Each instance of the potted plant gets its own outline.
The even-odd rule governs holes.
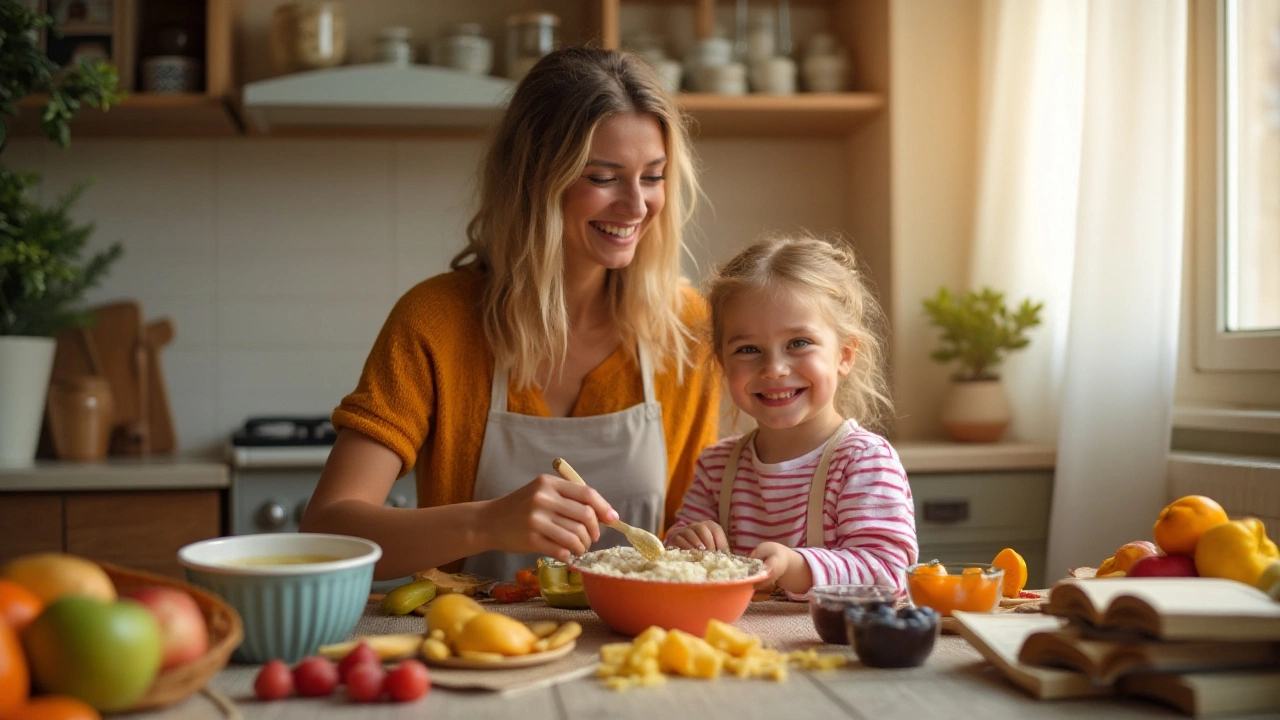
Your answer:
[[[41,181],[36,173],[15,171],[4,165],[0,154],[0,466],[28,466],[35,456],[55,347],[54,334],[63,327],[85,323],[88,317],[75,309],[85,290],[97,283],[122,252],[118,243],[84,261],[81,256],[94,226],[74,223],[69,211],[83,189],[79,187],[47,206],[33,200],[30,191]],[[31,10],[16,2],[0,2],[0,153],[8,139],[8,123],[18,114],[17,102],[36,92],[48,97],[41,111],[41,123],[46,135],[64,149],[70,143],[70,119],[85,104],[105,109],[119,100],[116,69],[105,62],[82,62],[79,67],[62,69],[41,52],[36,36],[45,29],[55,32],[52,17]]]
[[[999,439],[1007,428],[1012,416],[1006,393],[1000,378],[999,369],[1007,354],[1025,347],[1030,343],[1025,331],[1040,324],[1040,313],[1044,305],[1025,298],[1014,312],[1007,308],[1004,294],[987,287],[955,296],[943,286],[934,297],[925,299],[922,304],[931,324],[941,329],[941,346],[930,355],[940,363],[957,363],[958,367],[943,406],[941,419],[945,430],[953,439],[971,442],[993,442]]]

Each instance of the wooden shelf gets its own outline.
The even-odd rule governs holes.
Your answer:
[[[750,95],[735,96],[698,93],[681,93],[678,98],[682,106],[694,119],[691,131],[694,137],[837,137],[846,135],[869,117],[881,111],[886,103],[881,95],[866,93],[802,93],[788,96]]]
[[[168,94],[132,93],[105,112],[92,108],[83,108],[72,121],[72,137],[106,137],[230,137],[242,134],[242,124],[226,99],[205,94]],[[20,114],[11,127],[11,134],[18,136],[44,135],[39,123],[39,114],[46,100],[42,95],[24,98],[19,104]]]
[[[112,35],[115,31],[115,26],[110,23],[90,23],[72,22],[61,25],[58,29],[61,34],[66,37],[77,36],[106,35]]]

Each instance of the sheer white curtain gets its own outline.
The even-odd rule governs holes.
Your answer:
[[[1153,520],[1165,501],[1165,477],[1176,364],[1179,285],[1184,212],[1186,5],[1162,0],[985,0],[981,135],[972,285],[1002,288],[1013,301],[1030,296],[1046,302],[1045,324],[1035,330],[1031,346],[1008,362],[1004,375],[1014,408],[1013,436],[1057,443],[1057,457],[1047,567],[1050,580],[1074,566],[1097,564],[1126,541],[1150,538]]]

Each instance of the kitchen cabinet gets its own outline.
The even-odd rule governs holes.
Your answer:
[[[63,552],[179,578],[185,577],[177,559],[177,550],[190,542],[221,536],[223,527],[223,492],[217,489],[112,491],[94,492],[0,492],[0,563],[23,554],[35,552]]]
[[[241,26],[239,0],[114,0],[113,11],[117,15],[108,39],[116,45],[110,57],[120,66],[120,87],[128,93],[123,101],[104,112],[95,108],[83,108],[72,122],[72,137],[232,137],[242,133],[242,125],[234,108],[238,90],[235,70],[238,51],[236,40]],[[143,91],[141,64],[147,57],[165,52],[156,46],[156,34],[178,24],[195,36],[192,45],[202,66],[202,89],[196,92],[158,93]],[[38,116],[47,98],[33,95],[18,102],[19,115],[10,128],[13,135],[43,135]],[[80,31],[74,27],[67,33]]]
[[[943,562],[990,562],[1002,548],[1011,547],[1026,559],[1028,571],[1028,588],[1046,587],[1045,555],[1053,476],[1050,470],[1029,471],[910,473],[910,482],[913,494],[920,560],[924,563],[935,558]],[[1066,568],[1054,572],[1054,579],[1064,575]]]

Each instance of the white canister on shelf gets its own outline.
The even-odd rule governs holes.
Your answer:
[[[724,37],[714,36],[697,41],[686,50],[684,61],[684,75],[689,78],[692,91],[700,92],[720,92],[712,88],[714,82],[712,73],[703,71],[702,69],[732,64],[733,42]]]
[[[847,57],[842,53],[831,55],[814,55],[806,57],[803,63],[803,71],[806,90],[810,92],[816,92],[829,93],[840,92],[845,89],[848,66]]]
[[[698,91],[728,95],[741,95],[747,93],[747,75],[746,66],[741,63],[730,62],[722,64],[700,66],[695,70],[694,79]]]
[[[433,63],[474,75],[488,75],[492,69],[493,63],[492,42],[482,34],[481,24],[476,23],[463,23],[458,25],[448,34],[442,37],[434,44]]]
[[[778,52],[777,34],[772,13],[768,11],[758,11],[753,13],[747,33],[746,42],[747,60],[752,64],[774,57]]]
[[[376,55],[379,62],[403,66],[407,66],[413,63],[413,49],[411,43],[411,29],[403,26],[390,26],[382,29],[377,42]]]
[[[762,94],[783,95],[795,94],[796,90],[797,67],[794,61],[786,57],[770,57],[752,62],[750,70],[751,85],[754,91]]]

